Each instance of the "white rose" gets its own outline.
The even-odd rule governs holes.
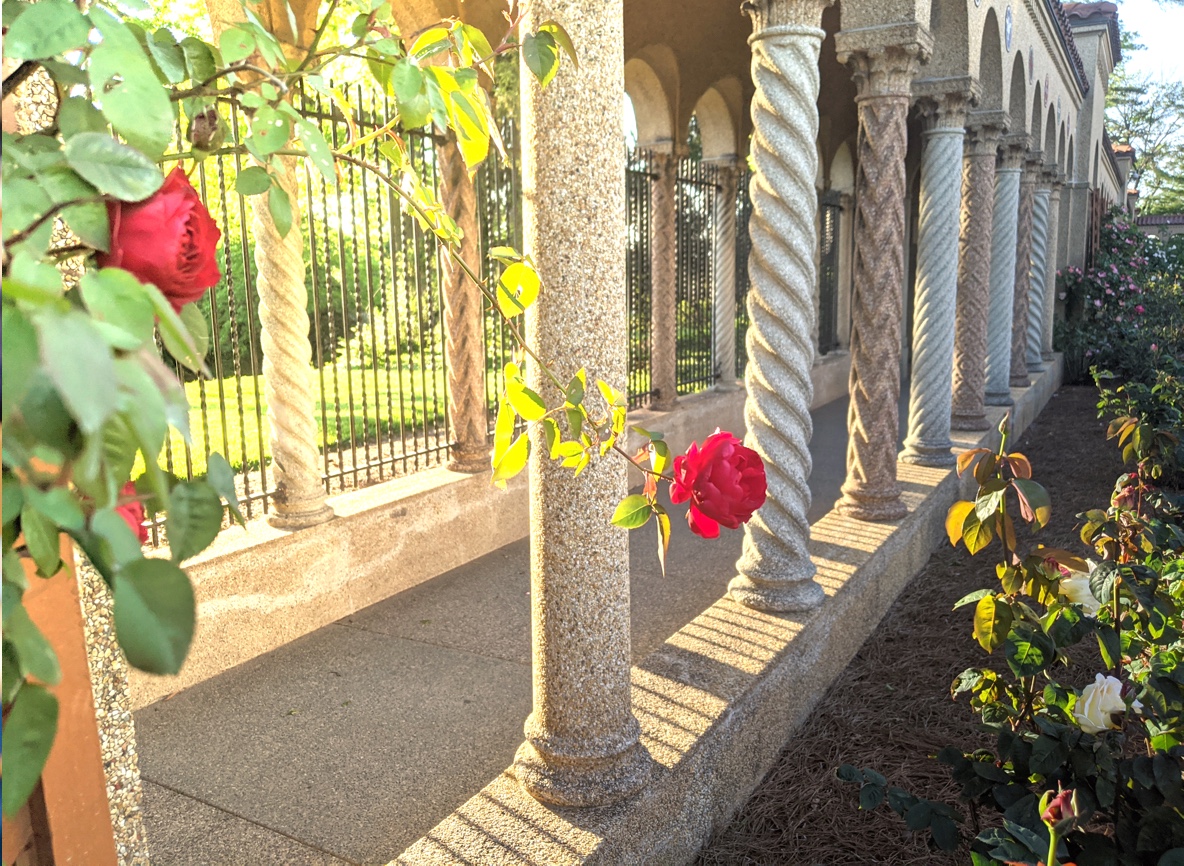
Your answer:
[[[1114,721],[1114,716],[1124,714],[1128,708],[1121,695],[1122,684],[1117,678],[1098,673],[1094,682],[1084,688],[1074,707],[1073,714],[1080,727],[1084,732],[1095,735],[1107,730],[1120,728]],[[1141,709],[1141,704],[1135,700],[1131,707],[1137,711]]]
[[[1096,615],[1100,609],[1101,604],[1091,591],[1088,574],[1074,571],[1069,576],[1061,578],[1059,584],[1060,593],[1070,601],[1082,607],[1083,611],[1090,616]]]

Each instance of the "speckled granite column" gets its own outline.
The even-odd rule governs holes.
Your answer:
[[[1033,218],[1036,186],[1041,155],[1029,153],[1024,162],[1021,175],[1018,213],[1015,280],[1011,339],[1009,387],[1026,387],[1030,384],[1026,355],[1026,346],[1031,283]]]
[[[839,32],[835,37],[839,60],[852,66],[856,86],[859,127],[856,186],[855,255],[851,337],[850,406],[848,414],[847,475],[836,510],[855,519],[877,521],[901,519],[907,512],[896,477],[903,295],[905,198],[905,161],[912,80],[931,44],[928,33],[918,28],[912,41],[886,45],[862,45],[866,31]]]
[[[656,151],[651,154],[651,164],[654,175],[652,183],[651,212],[652,235],[651,244],[651,313],[652,341],[651,364],[651,409],[669,412],[677,403],[677,337],[676,246],[676,192],[678,159],[675,153]]]
[[[449,403],[449,421],[452,437],[448,466],[455,471],[486,471],[489,465],[488,426],[485,385],[485,353],[483,337],[483,299],[478,287],[448,255],[441,255],[443,282],[444,329]],[[476,191],[454,137],[450,136],[437,150],[441,183],[441,202],[463,232],[460,255],[477,273],[481,273],[479,226],[477,216]]]
[[[611,526],[612,513],[627,491],[625,462],[612,454],[595,462],[578,477],[547,458],[541,430],[537,430],[529,460],[533,709],[525,724],[525,738],[510,771],[535,798],[560,805],[597,806],[628,796],[645,783],[652,762],[639,741],[639,726],[631,711],[630,591],[627,531]],[[521,71],[525,248],[540,266],[545,288],[528,316],[527,330],[532,346],[565,378],[585,364],[590,382],[598,378],[625,387],[628,338],[625,292],[625,151],[620,142],[619,119],[624,96],[622,0],[541,0],[527,4],[523,33],[553,17],[564,25],[580,53],[579,70],[567,63],[544,90],[524,66]],[[534,364],[528,366],[529,385],[552,400],[558,394]]]
[[[1029,372],[1037,372],[1043,369],[1041,353],[1044,306],[1047,289],[1048,267],[1049,189],[1043,185],[1036,189],[1033,211],[1032,258],[1030,282],[1031,286],[1025,347],[1025,360]]]
[[[1056,297],[1058,289],[1057,278],[1061,253],[1059,251],[1059,230],[1062,190],[1062,184],[1058,173],[1057,180],[1051,184],[1049,200],[1049,217],[1046,289],[1042,322],[1041,356],[1045,360],[1051,360],[1053,356],[1053,339]]]
[[[1002,158],[996,173],[994,214],[991,238],[990,295],[987,336],[987,376],[985,402],[989,405],[1008,406],[1012,404],[1009,384],[1016,260],[1017,231],[1021,168],[1024,146],[1009,136],[1002,149]]]
[[[783,611],[812,609],[823,601],[824,591],[813,579],[816,570],[808,552],[811,460],[810,451],[813,346],[810,339],[816,271],[816,194],[819,73],[818,62],[824,31],[820,28],[822,11],[832,0],[751,0],[742,7],[753,20],[751,72],[755,91],[751,101],[753,174],[750,185],[751,201],[748,312],[745,420],[745,444],[758,452],[765,464],[768,480],[767,501],[744,527],[743,550],[728,592],[735,601],[760,610]]]
[[[959,215],[967,97],[958,92],[925,99],[920,106],[924,125],[919,219],[908,430],[899,461],[930,466],[949,466],[955,463],[950,436],[959,228]]]
[[[991,236],[993,224],[997,151],[1005,121],[1001,112],[982,113],[972,112],[968,126],[963,166],[954,362],[951,428],[958,430],[987,430],[990,426],[985,414],[984,398],[986,377],[985,366],[990,289]]]
[[[714,318],[713,365],[716,376],[715,389],[722,391],[731,391],[737,389],[735,336],[736,326],[736,292],[735,288],[737,228],[736,223],[737,185],[741,176],[737,157],[733,156],[714,161],[719,168],[718,178],[720,186],[715,198],[714,289]]]

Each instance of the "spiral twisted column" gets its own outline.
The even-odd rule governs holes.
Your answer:
[[[857,92],[859,131],[854,270],[846,478],[836,510],[852,518],[873,521],[896,520],[908,513],[896,478],[904,258],[906,124],[911,101],[911,82],[929,48],[921,43],[853,48],[842,31],[836,37],[839,60],[852,66]]]
[[[1002,148],[1002,160],[996,172],[994,215],[991,238],[990,303],[988,316],[985,401],[987,405],[1010,406],[1012,402],[1009,383],[1018,234],[1018,215],[1023,144],[1015,144],[1013,136]]]
[[[281,236],[263,199],[253,208],[253,225],[264,383],[270,429],[270,442],[275,488],[272,498],[275,508],[269,519],[274,527],[296,529],[318,524],[335,516],[327,501],[318,461],[316,412],[306,287],[294,157],[280,157],[272,179],[287,195],[293,211],[292,227],[285,236]]]
[[[452,435],[449,466],[453,471],[472,472],[488,469],[487,431],[488,427],[485,389],[485,356],[482,331],[483,305],[480,290],[451,256],[442,254],[444,331],[450,423]],[[459,254],[475,273],[481,273],[479,229],[475,188],[454,137],[450,135],[437,149],[440,172],[440,189],[442,205],[463,232]]]
[[[1041,346],[1045,298],[1047,288],[1048,268],[1049,190],[1045,184],[1036,189],[1033,210],[1031,286],[1025,347],[1025,359],[1029,372],[1039,372],[1042,368]]]
[[[1036,187],[1040,165],[1040,154],[1029,153],[1023,164],[1021,175],[1017,228],[1016,262],[1011,341],[1009,386],[1025,388],[1030,384],[1026,354],[1026,347],[1031,289],[1031,280],[1034,208]]]
[[[991,238],[993,227],[997,151],[1005,121],[998,112],[979,116],[974,113],[968,128],[963,160],[962,201],[960,220],[958,277],[951,427],[958,430],[984,430],[991,427],[985,415],[984,397],[986,378],[987,331],[990,299]]]
[[[722,391],[731,391],[737,388],[735,339],[736,323],[736,228],[737,186],[740,176],[737,158],[733,156],[717,161],[720,187],[715,198],[714,283],[714,368],[716,375],[715,389]]]
[[[967,97],[956,93],[924,101],[921,106],[924,127],[921,180],[908,431],[899,461],[930,466],[947,466],[955,464],[950,435],[959,235],[959,215]]]
[[[1051,360],[1053,356],[1053,339],[1059,255],[1059,227],[1061,206],[1062,184],[1059,173],[1056,182],[1051,184],[1049,199],[1049,217],[1046,288],[1043,305],[1042,326],[1041,355],[1044,360]]]
[[[810,338],[814,315],[813,290],[816,280],[816,209],[818,60],[824,32],[820,27],[822,11],[831,0],[750,0],[742,6],[753,22],[751,71],[755,90],[751,103],[753,129],[751,148],[752,161],[749,276],[745,422],[745,444],[759,454],[766,466],[768,498],[744,528],[743,549],[728,591],[734,600],[756,609],[776,611],[806,610],[820,604],[825,594],[813,578],[816,570],[808,552],[811,458],[810,454],[813,345]]]
[[[676,190],[678,159],[676,153],[653,151],[650,156],[653,173],[651,207],[652,230],[651,249],[651,319],[652,323],[651,386],[652,394],[650,408],[661,411],[672,410],[677,403],[677,336],[676,241]]]
[[[627,492],[626,462],[611,455],[593,461],[579,476],[549,459],[542,430],[532,430],[529,470],[533,706],[510,772],[536,799],[564,806],[598,806],[626,798],[645,784],[652,766],[631,707],[630,581],[628,532],[611,524],[612,511]],[[624,99],[623,0],[533,0],[525,5],[524,33],[553,18],[563,22],[580,51],[579,69],[566,63],[544,90],[521,68],[522,160],[525,247],[538,263],[545,288],[526,315],[529,344],[563,376],[586,366],[589,380],[602,379],[622,387],[627,373],[628,322],[625,291],[625,153],[617,136],[608,134],[607,119],[618,117]],[[527,363],[527,383],[542,394],[552,387],[538,364]]]

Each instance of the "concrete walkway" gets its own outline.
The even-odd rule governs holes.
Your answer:
[[[522,738],[522,724],[531,707],[528,543],[523,539],[136,713],[149,849],[155,866],[266,866],[270,864],[383,864],[397,856],[508,766]],[[667,575],[659,573],[654,530],[648,526],[631,534],[633,657],[639,661],[723,594],[739,553],[742,532],[726,532],[715,542],[693,537],[682,519],[676,519]],[[811,522],[831,510],[844,476],[847,400],[842,398],[814,411]],[[908,396],[902,395],[901,428]]]

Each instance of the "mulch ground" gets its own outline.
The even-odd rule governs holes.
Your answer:
[[[953,612],[952,605],[964,595],[995,580],[987,551],[972,559],[964,549],[943,545],[906,589],[729,826],[713,838],[698,860],[702,864],[909,864],[913,866],[947,866],[970,861],[966,849],[952,854],[929,849],[926,834],[912,834],[886,805],[870,813],[857,810],[857,786],[837,781],[833,771],[844,762],[880,770],[892,784],[925,798],[956,804],[958,788],[950,781],[946,767],[929,758],[945,745],[966,745],[983,736],[976,730],[976,717],[965,701],[950,700],[949,684],[966,667],[983,665],[987,658],[971,637],[972,605]],[[1104,507],[1122,467],[1117,448],[1105,439],[1105,424],[1096,418],[1097,391],[1092,387],[1068,387],[1059,391],[1013,449],[1029,456],[1034,478],[1048,488],[1054,508],[1050,524],[1034,538],[1045,545],[1081,550],[1076,514],[1089,508]]]

